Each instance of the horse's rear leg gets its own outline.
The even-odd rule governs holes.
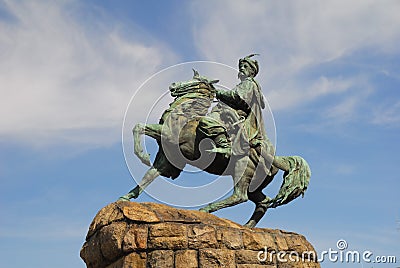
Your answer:
[[[263,190],[265,186],[264,187],[260,187],[255,191],[251,193],[248,193],[249,197],[250,200],[255,203],[256,206],[253,213],[251,217],[248,221],[244,226],[247,227],[251,228],[255,227],[258,223],[263,217],[267,211],[269,203],[272,199],[264,194],[262,191]],[[266,180],[267,180],[271,181],[273,177],[268,176]]]
[[[214,202],[199,210],[201,211],[206,212],[213,212],[218,210],[224,208],[236,205],[247,201],[248,199],[247,191],[251,180],[254,174],[255,167],[251,160],[247,156],[241,158],[236,161],[235,166],[234,177],[233,175],[234,183],[234,189],[233,194],[229,197],[220,201]]]
[[[250,228],[252,228],[256,226],[257,224],[265,214],[268,208],[265,206],[261,204],[257,204],[257,205],[254,212],[252,216],[249,220],[244,226]]]
[[[137,198],[150,183],[154,181],[160,174],[158,170],[154,167],[151,167],[146,173],[143,178],[141,182],[133,189],[127,194],[119,198],[119,201],[128,201],[133,198]]]
[[[256,206],[254,211],[251,217],[248,221],[244,226],[251,228],[255,227],[265,214],[268,208],[269,203],[272,199],[271,198],[266,196],[262,191],[273,179],[276,174],[277,174],[278,170],[275,166],[272,166],[270,172],[271,170],[271,175],[267,176],[266,177],[260,186],[253,192],[249,192],[248,195],[250,200],[255,203]]]

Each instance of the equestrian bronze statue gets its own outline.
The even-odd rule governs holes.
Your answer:
[[[232,195],[224,199],[215,201],[200,209],[205,212],[212,212],[250,200],[255,203],[256,207],[251,217],[245,226],[254,228],[269,208],[274,208],[288,203],[304,193],[307,189],[311,173],[310,169],[306,161],[298,156],[276,156],[274,147],[268,138],[264,125],[262,114],[265,105],[260,86],[254,78],[258,72],[258,63],[251,58],[255,55],[250,55],[239,60],[239,75],[240,82],[233,90],[222,90],[215,87],[219,80],[212,80],[200,75],[196,70],[191,80],[172,83],[169,88],[171,96],[175,98],[169,108],[165,110],[158,124],[136,124],[133,129],[134,145],[134,152],[142,162],[150,167],[139,184],[127,194],[119,198],[123,201],[128,201],[133,198],[137,198],[150,183],[160,175],[169,178],[174,179],[179,176],[185,165],[192,165],[212,174],[233,176],[234,186]],[[273,198],[267,197],[262,191],[273,179],[279,170],[283,171],[283,182],[277,195]],[[145,153],[141,141],[143,134],[156,139],[159,149],[153,163],[151,163],[149,155]],[[215,98],[219,99],[217,104],[209,111]]]

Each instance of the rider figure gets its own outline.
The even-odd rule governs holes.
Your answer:
[[[199,123],[199,130],[204,134],[214,140],[217,147],[209,151],[223,154],[240,156],[248,154],[251,147],[255,148],[263,145],[269,149],[272,149],[272,145],[266,135],[264,125],[262,114],[262,109],[266,108],[260,86],[254,78],[258,73],[259,69],[258,62],[251,58],[257,54],[252,54],[239,60],[239,68],[238,77],[241,82],[231,90],[223,90],[217,89],[216,94],[216,98],[236,111],[238,118],[243,118],[235,123],[239,128],[235,134],[231,145],[227,135],[227,131],[219,125],[217,117],[221,117],[221,106],[216,106],[217,111],[213,111],[208,117],[204,117]]]

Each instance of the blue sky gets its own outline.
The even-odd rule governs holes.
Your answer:
[[[78,255],[89,225],[98,210],[133,188],[134,182],[126,165],[121,143],[121,131],[125,110],[133,94],[146,79],[166,67],[188,61],[213,61],[235,67],[239,58],[254,52],[259,53],[260,72],[257,77],[273,111],[276,126],[278,155],[302,155],[309,163],[313,172],[309,188],[304,198],[269,212],[258,226],[292,231],[304,234],[319,251],[335,249],[338,239],[345,239],[353,250],[370,250],[376,255],[396,255],[400,263],[400,218],[398,165],[400,114],[400,22],[398,1],[366,1],[350,1],[230,1],[75,1],[0,1],[0,166],[0,267],[85,267]],[[254,205],[248,203],[214,213],[243,224],[250,215]],[[143,106],[137,106],[138,116],[132,119],[131,125],[141,121],[147,103],[152,103],[172,81],[163,81],[159,88],[148,89],[143,96]],[[358,267],[362,265],[323,262],[323,267]],[[274,195],[281,182],[280,173],[266,193]],[[186,174],[176,182],[186,183],[203,175]],[[137,161],[133,170],[139,177],[146,169]],[[137,201],[157,201],[144,194]],[[153,155],[156,149],[151,140],[146,140]],[[397,267],[393,264],[377,264],[373,267]]]

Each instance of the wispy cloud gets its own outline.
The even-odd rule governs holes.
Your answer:
[[[342,96],[341,100],[336,102],[331,106],[325,109],[326,111],[323,115],[324,119],[332,120],[337,123],[345,123],[356,120],[362,118],[361,113],[366,113],[370,114],[371,112],[367,108],[367,112],[363,109],[363,105],[368,102],[368,98],[374,91],[374,90],[363,77],[354,77],[352,80],[352,85],[348,88],[352,89],[345,93],[347,94]]]
[[[266,93],[268,99],[271,104],[273,109],[276,110],[286,109],[294,107],[300,103],[304,103],[309,102],[321,97],[332,94],[338,94],[346,92],[350,90],[354,86],[355,82],[353,79],[334,78],[330,78],[323,76],[315,79],[315,81],[310,82],[309,85],[304,85],[304,88],[298,84],[296,86],[295,81],[289,82],[287,86],[283,88],[278,89],[274,89]]]
[[[58,142],[66,142],[100,144],[108,144],[116,141],[120,138],[119,134],[125,108],[132,94],[145,79],[164,65],[173,61],[176,57],[172,51],[150,36],[135,28],[135,25],[129,25],[129,30],[100,10],[84,6],[84,4],[73,1],[5,1],[3,5],[9,17],[0,17],[0,49],[1,53],[0,70],[1,99],[0,112],[0,139],[10,141],[14,140],[26,142],[32,145],[40,145]],[[90,9],[91,16],[82,16],[86,9]]]
[[[384,106],[381,106],[375,109],[374,115],[372,119],[372,123],[379,125],[391,126],[396,127],[400,126],[400,101]]]
[[[207,15],[208,20],[204,20],[199,16],[195,16],[194,33],[194,38],[198,48],[206,58],[236,65],[237,58],[253,52],[261,53],[261,70],[258,78],[270,100],[274,109],[291,109],[299,105],[308,103],[323,95],[340,93],[345,95],[354,80],[354,73],[347,73],[343,79],[333,75],[329,76],[317,71],[321,65],[328,66],[341,58],[346,58],[363,49],[373,49],[379,53],[399,53],[398,44],[400,40],[400,18],[396,11],[400,6],[399,1],[384,1],[380,2],[368,1],[341,1],[279,1],[242,1],[233,3],[229,1],[220,1],[210,4],[206,1],[198,1],[193,3],[193,13],[200,9]],[[350,100],[342,106],[351,106]]]

